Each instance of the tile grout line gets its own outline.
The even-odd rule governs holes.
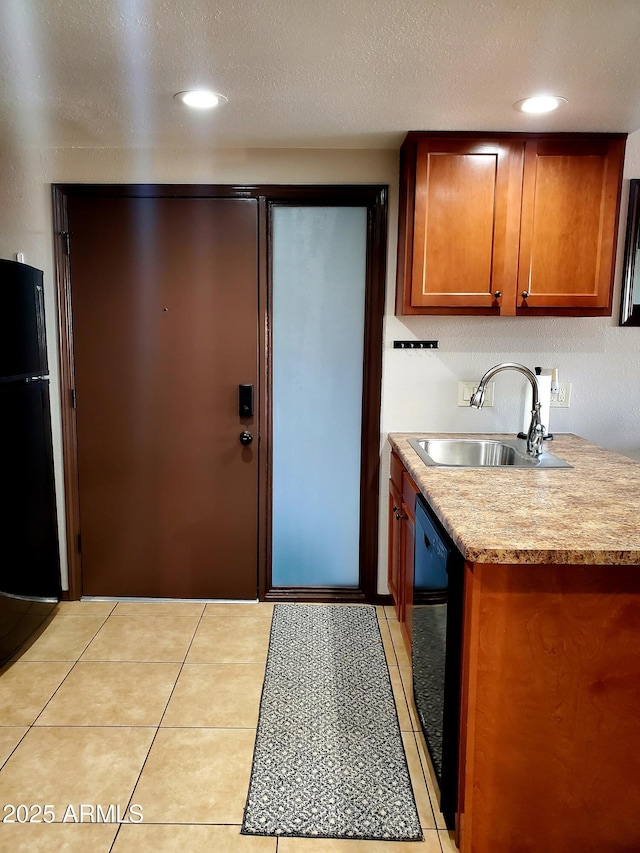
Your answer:
[[[388,617],[386,611],[384,611],[385,618],[387,627],[389,634],[389,638],[391,642],[391,648],[393,652],[393,656],[395,661],[395,666],[399,667],[399,663],[392,632],[390,626]]]
[[[390,628],[388,615],[385,609],[384,613],[388,628],[395,660],[399,675],[400,685],[407,709],[411,726],[411,731],[404,733],[412,736],[415,745],[419,763],[422,774],[433,820],[434,826],[441,852],[443,853],[436,820],[435,813],[420,754],[413,725],[413,721],[404,682],[400,673],[401,666],[396,651],[394,639]],[[424,835],[426,830],[421,827]]]
[[[2,763],[0,765],[0,771],[4,768],[15,752],[34,726],[41,715],[67,679],[77,664],[79,659],[79,655],[74,661],[21,661],[24,663],[45,663],[70,662],[72,664],[69,670],[31,723],[26,725],[26,730]],[[43,634],[47,627],[53,623],[54,619],[57,614],[54,611],[45,622],[44,629],[38,634],[38,638]],[[99,632],[107,620],[107,616],[98,630],[80,653],[81,655]],[[27,639],[14,654],[18,655],[23,650],[29,641]],[[20,657],[14,657],[6,663],[12,664],[20,661]]]
[[[195,627],[190,641],[186,650],[175,680],[158,723],[145,757],[133,786],[125,811],[128,810],[132,802],[134,795],[151,752],[158,735],[169,704],[174,693],[179,679],[184,667],[198,629],[204,617],[206,606],[205,604]],[[110,850],[111,853],[118,837],[122,824],[117,828]]]
[[[416,733],[409,703],[409,699],[404,681],[400,675],[400,684],[407,708],[411,725],[411,734],[416,747],[416,750],[426,790],[433,819],[435,830],[438,835],[438,842],[442,851],[438,825],[436,817],[435,810],[426,776],[427,771],[424,766],[418,745]],[[394,655],[398,660],[396,653],[392,635],[389,627],[391,636]],[[399,661],[398,661],[398,668],[399,674],[401,669]],[[386,611],[384,616],[388,619]],[[402,641],[402,634],[400,638]]]
[[[26,730],[20,738],[4,761],[0,766],[0,773],[23,741],[27,734],[28,734],[32,727],[31,725],[26,727]]]
[[[410,708],[404,681],[400,675],[400,681],[401,687],[407,706],[411,728],[411,732],[416,748],[416,750],[426,789],[434,824],[434,831],[436,835],[440,852],[445,853],[440,836],[440,830],[437,823],[434,806],[428,786],[423,763],[418,746],[416,733],[413,727],[413,721]],[[399,660],[396,651],[394,639],[389,624],[390,621],[386,609],[382,608],[389,632],[393,653],[399,673],[401,668]]]
[[[23,661],[23,663],[66,663],[70,662],[72,664],[68,671],[34,719],[28,726],[27,730],[6,759],[0,766],[0,770],[3,768],[27,735],[35,727],[38,720],[66,681],[74,670],[79,662],[82,655],[100,632],[106,623],[111,614],[105,617],[103,622],[91,638],[83,648],[74,661],[60,661],[56,660],[50,661]],[[54,618],[56,614],[54,613],[48,625],[53,623]]]
[[[434,831],[436,832],[441,853],[443,853],[435,813],[434,807],[427,782],[414,728],[404,682],[400,674],[400,663],[396,652],[394,639],[390,628],[388,615],[385,608],[383,611],[389,632],[395,663],[398,670],[400,681],[400,685],[407,709],[411,726],[411,730],[405,733],[413,738],[424,783],[434,825]],[[398,711],[396,702],[396,712]],[[425,831],[423,827],[423,835]]]
[[[206,607],[205,605],[195,626],[187,648],[181,661],[167,661],[166,664],[179,663],[179,668],[172,687],[159,720],[156,726],[140,726],[140,728],[155,729],[145,757],[132,788],[131,795],[125,808],[129,808],[134,798],[135,790],[139,783],[163,721],[166,717],[169,705],[175,693],[178,682],[187,664],[187,658],[193,646],[197,632],[205,619]],[[74,670],[88,647],[103,629],[109,619],[115,614],[115,606],[74,661],[69,661],[72,665],[68,672],[33,721],[28,727],[3,764],[10,758],[32,728]],[[380,619],[380,625],[386,624],[389,638],[391,642],[389,666],[395,666],[400,672],[400,665],[387,613],[383,607],[382,612],[384,619]],[[247,730],[255,730],[251,727],[189,726],[167,726],[168,729],[198,728],[205,729],[233,728]],[[438,848],[441,853],[445,853],[442,840],[441,831],[435,822],[434,813],[434,830],[438,839]],[[116,845],[122,824],[119,824],[108,849],[112,852]],[[117,664],[138,663],[154,663],[154,661],[112,661]],[[407,688],[401,677],[400,684],[402,695],[407,699]],[[417,738],[414,728],[414,723],[410,715],[411,733],[415,742]],[[425,772],[423,761],[418,748],[418,757],[423,776]],[[207,662],[193,664],[197,666],[218,665],[220,662]],[[274,853],[279,853],[279,838],[275,837]],[[432,812],[434,811],[429,790],[427,785],[427,792]],[[223,664],[232,665],[238,665],[236,661],[224,661]],[[102,663],[105,661],[83,661],[87,663]],[[212,823],[211,826],[224,825],[228,824]],[[59,728],[75,728],[63,725]],[[240,663],[250,664],[254,663],[249,661]],[[176,824],[186,826],[191,824]],[[426,833],[432,830],[422,830]],[[237,826],[233,822],[230,826]]]
[[[84,646],[76,658],[69,660],[59,659],[54,658],[50,659],[21,660],[20,656],[23,652],[27,651],[42,637],[45,632],[46,628],[53,624],[56,615],[66,616],[66,614],[53,614],[49,621],[46,623],[45,630],[42,631],[31,644],[27,646],[28,640],[16,651],[14,656],[3,665],[3,669],[7,664],[19,663],[43,663],[70,662],[77,663],[88,647],[92,643],[103,628],[111,614],[105,616],[102,623]],[[82,618],[98,618],[96,617],[79,617]],[[75,615],[73,618],[79,618]]]

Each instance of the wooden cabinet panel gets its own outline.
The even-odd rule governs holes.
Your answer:
[[[401,563],[400,580],[402,584],[403,616],[401,623],[401,629],[408,653],[411,654],[411,640],[415,550],[415,506],[418,489],[414,482],[408,473],[404,470],[402,479],[403,485],[402,493],[401,546]]]
[[[419,490],[396,455],[392,453],[391,458],[389,492],[389,539],[388,562],[388,589],[394,601],[394,605],[408,652],[411,650],[411,611],[413,596],[415,521],[415,500]]]
[[[403,614],[403,599],[401,595],[402,585],[400,581],[401,551],[401,531],[400,526],[401,522],[402,500],[401,494],[394,482],[390,479],[389,504],[388,581],[389,592],[393,599],[398,620],[402,622]]]
[[[640,621],[640,577],[635,566],[591,566],[467,564],[465,580],[458,843],[461,853],[479,853],[613,851],[624,853],[640,850],[638,807],[640,800],[640,647],[638,640]]]
[[[429,144],[418,145],[412,287],[412,305],[455,304],[461,297],[469,304],[491,305],[492,285],[492,248],[496,201],[496,185],[498,152],[459,153],[429,150]]]
[[[405,471],[403,471],[402,480],[402,492],[403,508],[411,517],[413,520],[415,513],[415,507],[416,497],[419,491],[411,476]]]
[[[625,135],[429,134],[409,133],[401,153],[401,190],[396,307],[397,314],[610,314]]]
[[[610,310],[615,254],[614,241],[619,210],[618,201],[624,146],[624,141],[598,138],[586,141],[533,140],[526,143],[525,150],[520,251],[517,304],[521,307],[539,308],[568,307]]]
[[[415,559],[414,555],[415,547],[415,517],[407,511],[406,505],[402,505],[405,510],[403,516],[400,535],[401,539],[401,574],[403,609],[403,617],[400,621],[401,631],[409,657],[411,657],[411,650],[412,640],[411,636],[412,624],[414,569]]]
[[[402,492],[402,477],[405,470],[400,460],[396,454],[392,451],[390,462],[390,479],[395,486],[397,491],[400,493]]]
[[[504,292],[506,284],[515,280],[517,255],[506,248],[518,240],[520,175],[522,167],[522,145],[504,140],[489,140],[436,138],[418,142],[408,156],[415,159],[414,207],[406,210],[412,218],[413,241],[410,267],[407,266],[409,303],[405,308],[444,307],[472,307],[499,310],[495,294]]]

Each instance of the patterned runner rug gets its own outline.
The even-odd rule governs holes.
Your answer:
[[[274,611],[251,777],[242,830],[242,834],[400,841],[415,841],[423,838],[412,789],[375,608],[370,606],[286,605],[275,606]]]

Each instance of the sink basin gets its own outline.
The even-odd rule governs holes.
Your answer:
[[[454,438],[450,439],[436,438],[426,438],[424,439],[409,439],[409,443],[427,465],[438,466],[472,468],[495,467],[542,468],[572,468],[569,464],[555,456],[544,451],[538,458],[526,454],[526,441],[519,439],[482,439]]]

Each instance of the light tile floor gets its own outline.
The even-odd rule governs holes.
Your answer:
[[[52,851],[107,853],[184,851],[188,853],[383,853],[419,851],[426,853],[455,853],[456,849],[440,814],[411,698],[411,667],[392,607],[377,610],[425,842],[399,843],[255,837],[239,835],[249,778],[273,604],[208,604],[99,601],[62,603],[36,640],[0,671],[0,853]],[[125,821],[142,812],[142,822]]]

